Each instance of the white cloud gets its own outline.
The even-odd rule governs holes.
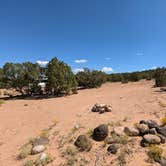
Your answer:
[[[101,71],[106,72],[106,73],[113,72],[113,69],[110,67],[103,67]]]
[[[112,58],[106,57],[105,60],[110,60]]]
[[[136,53],[137,56],[141,56],[145,55],[141,52]]]
[[[40,60],[36,61],[39,65],[44,66],[45,66],[50,62],[46,61],[43,61]]]
[[[154,66],[150,69],[157,69],[157,66]]]
[[[74,71],[72,72],[76,73],[84,71],[84,69],[82,68],[76,68],[72,70]]]
[[[88,61],[85,59],[79,59],[74,61],[76,62],[74,63],[86,63]]]

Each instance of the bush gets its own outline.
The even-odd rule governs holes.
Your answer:
[[[163,148],[162,150],[161,148],[157,146],[152,146],[154,147],[150,147],[148,153],[149,158],[152,160],[157,161],[161,158],[163,152]]]
[[[161,87],[166,86],[166,69],[164,68],[159,68],[156,70],[155,77],[155,86],[157,87]]]
[[[84,69],[84,71],[82,71],[76,74],[76,79],[78,83],[79,86],[85,88],[95,88],[99,87],[104,83],[106,82],[106,74],[100,71],[95,71],[97,70],[91,71],[88,69]]]

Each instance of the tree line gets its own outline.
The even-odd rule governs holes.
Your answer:
[[[0,88],[4,88],[6,89],[13,88],[20,92],[23,95],[42,95],[44,94],[56,96],[61,95],[67,95],[72,94],[77,92],[78,87],[85,88],[95,88],[100,87],[103,83],[108,82],[119,82],[126,83],[130,81],[134,82],[139,80],[144,79],[148,80],[155,79],[155,86],[166,86],[166,68],[160,68],[152,70],[141,71],[128,73],[119,73],[107,74],[101,71],[94,70],[90,70],[86,68],[82,71],[75,74],[72,72],[71,67],[62,61],[60,61],[56,58],[54,58],[44,67],[43,67],[36,63],[27,62],[21,63],[6,63],[0,70]],[[44,91],[40,83],[45,83]]]

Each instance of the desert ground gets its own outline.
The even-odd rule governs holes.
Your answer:
[[[101,124],[107,124],[121,126],[131,126],[141,120],[155,120],[159,122],[161,118],[166,115],[166,93],[159,91],[159,88],[153,88],[154,81],[143,81],[145,80],[139,82],[123,84],[119,83],[106,83],[101,88],[93,89],[81,90],[75,95],[64,97],[35,100],[25,100],[21,99],[15,100],[6,100],[0,107],[0,166],[22,166],[27,159],[19,160],[17,159],[20,149],[20,147],[31,139],[36,137],[45,131],[49,132],[50,143],[49,144],[46,151],[54,157],[54,161],[48,165],[53,166],[58,166],[63,164],[69,158],[65,156],[65,150],[68,145],[75,148],[71,139],[69,138],[76,139],[78,135],[87,133],[96,127]],[[93,148],[88,152],[77,152],[77,158],[82,158],[84,165],[91,166],[99,166],[118,165],[116,161],[116,155],[107,155],[107,144],[105,147],[103,142],[96,142],[92,140]],[[133,143],[130,148],[132,152],[127,157],[127,165],[130,166],[152,166],[159,165],[156,163],[148,163],[147,161],[146,148],[142,148],[139,144],[140,138],[133,138]],[[91,109],[95,103],[102,103],[112,105],[112,112],[101,114],[91,112]],[[166,150],[166,147],[163,143],[162,148]],[[74,131],[75,126],[80,126]],[[34,156],[28,158],[34,158]],[[111,160],[113,164],[110,164]]]

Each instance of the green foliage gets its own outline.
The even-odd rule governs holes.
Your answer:
[[[164,68],[158,68],[157,70],[156,68],[155,79],[155,83],[156,87],[161,87],[166,86],[166,69]]]
[[[48,79],[47,86],[49,94],[56,95],[63,94],[67,94],[67,95],[72,93],[76,93],[77,89],[77,83],[75,79],[74,75],[71,70],[71,69],[68,65],[63,62],[59,61],[57,58],[54,58],[49,62],[48,66],[47,75]]]
[[[33,93],[32,92],[32,88],[30,88],[39,82],[40,68],[41,67],[37,64],[34,64],[30,62],[26,62],[22,64],[18,63],[14,64],[15,63],[6,63],[3,67],[3,77],[2,79],[5,86],[4,88],[14,88],[18,90],[23,94],[23,88],[27,90],[27,94]]]
[[[84,69],[84,71],[78,72],[76,75],[76,79],[78,83],[79,86],[85,88],[95,88],[100,87],[105,81],[106,83],[106,74],[100,71],[95,71],[97,70],[91,71],[88,69]]]
[[[117,82],[128,83],[129,81],[134,82],[138,81],[142,79],[150,80],[154,78],[155,78],[155,70],[149,70],[145,71],[140,71],[134,72],[128,73],[130,72],[124,73],[116,73],[107,75],[107,81],[113,82]]]

